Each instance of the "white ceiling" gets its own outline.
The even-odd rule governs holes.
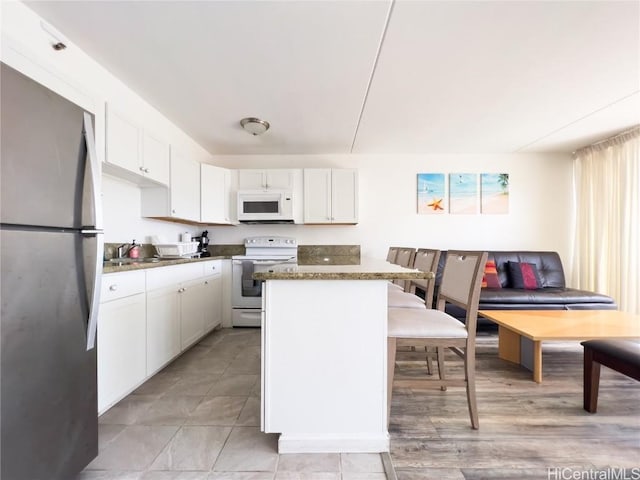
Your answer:
[[[381,0],[301,1],[79,1],[26,1],[27,5],[128,85],[213,154],[422,153],[569,152],[640,123],[640,1],[435,1]],[[269,132],[255,138],[240,129],[239,119],[254,115],[272,123]]]

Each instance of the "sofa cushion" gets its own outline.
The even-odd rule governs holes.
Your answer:
[[[504,288],[498,289],[488,289],[481,289],[480,296],[480,304],[491,304],[495,303],[500,304],[548,304],[567,305],[584,303],[587,304],[594,303],[605,304],[614,303],[612,298],[608,296],[593,292],[567,288],[545,288],[534,290]]]
[[[532,263],[518,262],[508,261],[508,269],[510,281],[510,288],[533,290],[541,288],[542,283],[536,265]]]
[[[507,261],[523,262],[535,264],[539,274],[542,288],[551,287],[557,287],[561,288],[565,287],[565,278],[562,263],[558,253],[549,251],[496,251],[488,252],[488,261],[494,261],[500,282],[503,288],[509,288],[509,282]],[[446,257],[446,251],[442,251],[439,261],[435,282],[436,286],[440,286],[444,264]]]
[[[500,281],[497,272],[496,266],[494,261],[487,261],[484,269],[484,273],[481,285],[482,288],[501,288]]]

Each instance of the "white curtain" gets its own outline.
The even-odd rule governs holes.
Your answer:
[[[617,301],[619,309],[631,313],[640,314],[640,125],[612,138],[579,150],[575,154],[574,166],[575,180],[576,216],[573,273],[573,282],[578,288],[603,293],[611,296]]]

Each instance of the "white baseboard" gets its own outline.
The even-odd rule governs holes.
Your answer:
[[[311,435],[281,434],[278,443],[278,450],[279,454],[286,453],[373,453],[389,452],[389,436],[385,434],[361,436],[321,436]]]

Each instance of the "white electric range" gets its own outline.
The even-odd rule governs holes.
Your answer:
[[[297,242],[295,238],[274,236],[247,237],[244,242],[245,255],[232,256],[232,323],[234,327],[259,327],[261,323],[261,310],[262,282],[253,279],[253,272],[263,271],[278,265],[283,269],[282,265],[289,264],[294,268],[297,261]]]

